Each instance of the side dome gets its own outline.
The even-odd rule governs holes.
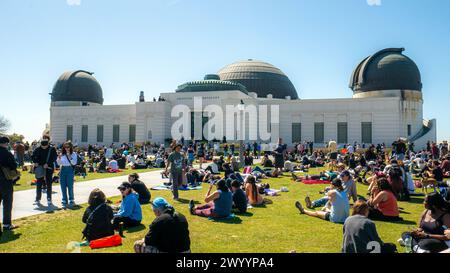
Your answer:
[[[254,92],[260,97],[267,97],[268,94],[272,94],[274,99],[275,98],[285,99],[288,95],[293,99],[298,99],[298,95],[294,86],[287,76],[279,69],[269,63],[248,59],[250,60],[236,62],[221,69],[218,73],[221,80],[239,83],[245,86],[248,92]]]
[[[356,93],[375,91],[392,90],[401,90],[422,91],[422,85],[420,72],[415,62],[401,53],[406,49],[402,48],[386,48],[364,59],[356,68],[353,72],[350,81],[349,87]]]
[[[68,71],[63,73],[58,79],[53,88],[51,95],[51,102],[88,102],[92,103],[103,104],[103,94],[102,89],[100,85],[97,81],[92,75],[94,73],[81,70],[74,71]]]

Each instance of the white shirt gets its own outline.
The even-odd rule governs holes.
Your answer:
[[[57,159],[57,164],[62,167],[63,166],[67,167],[71,166],[75,166],[76,165],[78,160],[77,155],[76,153],[72,153],[71,155],[61,155],[61,157]],[[70,159],[70,163],[68,159],[68,157]]]

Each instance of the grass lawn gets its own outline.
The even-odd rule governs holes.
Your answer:
[[[263,207],[249,209],[247,215],[240,215],[235,220],[227,222],[213,222],[207,219],[196,216],[191,216],[188,212],[187,200],[192,199],[199,201],[203,201],[208,185],[204,184],[203,189],[195,191],[181,191],[180,197],[187,201],[173,203],[174,207],[188,218],[191,242],[191,248],[193,252],[280,252],[285,253],[291,250],[299,252],[328,253],[340,252],[342,237],[342,225],[333,223],[299,214],[294,205],[295,200],[300,200],[304,204],[304,197],[308,194],[314,199],[322,196],[318,193],[325,185],[306,185],[291,181],[287,174],[280,178],[265,179],[264,183],[270,183],[271,187],[278,189],[283,186],[287,186],[290,191],[275,197],[267,197],[274,202]],[[80,221],[86,205],[82,205],[82,209],[76,210],[58,211],[51,214],[43,214],[15,221],[21,227],[13,232],[5,232],[0,242],[0,252],[70,252],[65,246],[72,241],[81,241],[81,232],[84,226]],[[396,242],[402,232],[407,231],[410,225],[416,225],[420,214],[423,210],[423,197],[413,197],[410,202],[398,202],[402,210],[401,216],[405,221],[396,223],[376,222],[377,228],[381,238],[387,242]],[[142,239],[148,230],[148,226],[155,217],[149,204],[143,207],[144,218],[142,226],[126,231],[122,246],[91,251],[89,247],[82,247],[80,252],[133,252],[133,242]],[[152,191],[152,198],[161,196],[171,200],[171,193],[167,191]],[[359,194],[365,196],[367,187],[359,184],[358,189]],[[112,200],[118,200],[117,196]],[[404,250],[398,246],[400,251]]]
[[[155,168],[151,169],[142,169],[134,170],[130,168],[128,169],[122,170],[122,172],[116,173],[88,173],[85,179],[80,176],[75,176],[75,182],[83,182],[96,179],[107,178],[111,177],[127,175],[134,172],[138,173],[151,171],[160,170]],[[14,191],[29,190],[36,187],[30,183],[35,180],[35,176],[27,171],[21,171],[21,177],[14,187]],[[57,175],[56,171],[53,175]]]

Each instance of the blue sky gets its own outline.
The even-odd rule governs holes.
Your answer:
[[[424,118],[438,118],[438,140],[450,139],[450,130],[448,117],[450,77],[450,0],[221,0],[0,0],[0,114],[12,121],[11,131],[23,134],[29,139],[38,138],[49,120],[50,93],[56,79],[66,70],[81,69],[91,71],[103,87],[105,104],[128,104],[137,101],[140,89],[144,91],[148,100],[162,92],[170,92],[185,81],[201,79],[206,73],[215,73],[224,66],[238,60],[252,58],[269,62],[283,70],[291,79],[301,98],[351,98],[352,92],[348,87],[349,78],[354,67],[365,57],[385,47],[406,47],[404,54],[412,58],[421,69],[424,98]]]

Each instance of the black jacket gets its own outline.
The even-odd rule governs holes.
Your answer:
[[[4,147],[0,147],[0,166],[13,170],[17,168],[17,164],[15,160],[13,155],[5,148]],[[2,171],[0,171],[0,183],[4,183],[7,182]]]
[[[151,198],[151,193],[143,182],[139,180],[135,180],[131,182],[132,189],[139,195],[139,203],[142,204],[148,204]]]
[[[114,235],[114,230],[112,224],[113,214],[113,210],[109,205],[105,204],[101,204],[100,207],[96,206],[89,206],[84,213],[82,220],[86,225],[85,229],[82,232],[85,238],[89,241],[109,236]],[[93,214],[92,213],[95,210]]]
[[[163,252],[178,253],[190,250],[190,240],[187,220],[184,215],[174,211],[174,209],[168,209],[167,211],[155,219],[149,227],[149,231],[145,237],[145,245],[154,247]]]
[[[49,148],[45,149],[38,147],[34,150],[32,157],[33,163],[37,163],[42,166],[46,164],[47,163],[50,168],[53,168],[55,162],[57,158],[57,153],[55,148],[51,146]],[[50,154],[49,157],[48,154],[50,150]],[[48,161],[46,161],[47,157],[47,155],[48,157]]]

